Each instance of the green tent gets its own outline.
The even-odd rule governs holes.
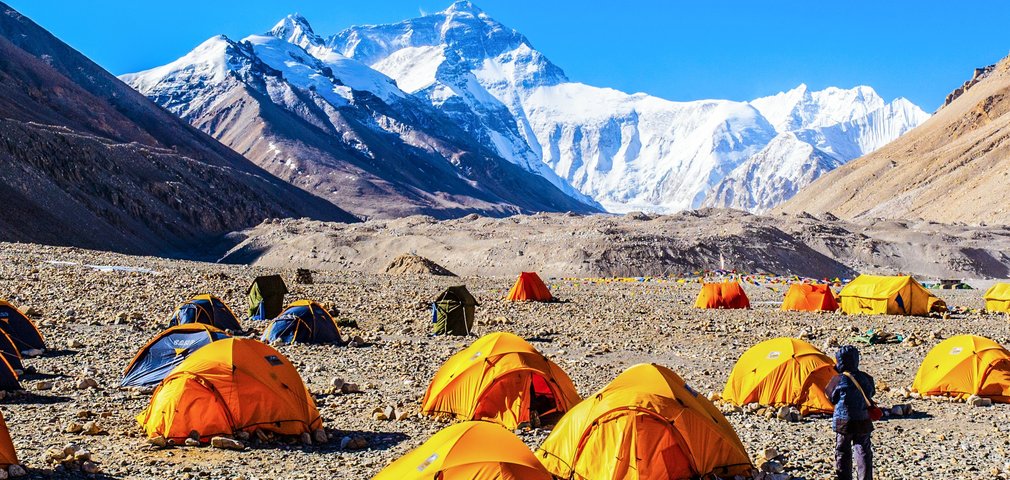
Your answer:
[[[451,335],[464,336],[470,334],[474,326],[476,300],[463,285],[449,287],[437,296],[432,303],[432,311],[433,333],[437,335]]]
[[[284,297],[288,292],[286,285],[280,275],[258,276],[253,282],[248,291],[249,307],[249,314],[250,318],[258,320],[267,320],[275,318],[281,313],[284,307]]]

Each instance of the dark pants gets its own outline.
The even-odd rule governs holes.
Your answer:
[[[856,471],[858,480],[872,480],[872,451],[870,433],[836,433],[836,447],[835,454],[836,476],[837,480],[853,480],[853,455],[855,455]]]

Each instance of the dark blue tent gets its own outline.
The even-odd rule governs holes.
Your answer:
[[[263,340],[268,343],[278,339],[285,343],[333,343],[342,341],[336,323],[319,303],[303,300],[295,302],[282,312],[280,316],[273,320],[264,333]]]
[[[200,295],[180,306],[170,319],[169,326],[196,323],[206,324],[224,330],[240,331],[241,327],[237,318],[228,306],[218,298],[212,295]]]
[[[4,332],[0,331],[0,354],[15,371],[23,371],[24,369],[21,356],[12,338]]]
[[[22,352],[34,349],[42,350],[46,349],[42,335],[32,321],[27,318],[24,314],[8,302],[0,300],[0,329],[9,336],[14,343],[18,350]]]
[[[151,340],[134,358],[124,372],[121,387],[140,387],[157,385],[180,363],[191,354],[200,348],[215,341],[231,337],[227,333],[211,326],[199,323],[194,323],[170,327]]]

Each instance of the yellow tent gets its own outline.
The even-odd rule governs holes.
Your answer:
[[[422,401],[421,413],[430,415],[447,414],[466,420],[487,419],[501,424],[510,429],[516,428],[520,423],[529,422],[533,413],[541,417],[567,411],[581,400],[574,386],[566,373],[523,339],[510,333],[499,332],[486,335],[475,341],[472,345],[449,358],[436,374]]]
[[[946,311],[946,304],[920,285],[915,279],[909,276],[884,276],[860,275],[843,288],[839,294],[841,310],[847,314],[880,314],[925,316],[932,312]]]
[[[560,478],[581,480],[601,478],[631,480],[660,480],[698,478],[715,475],[723,478],[750,474],[752,466],[745,449],[732,427],[720,412],[707,399],[691,389],[677,374],[667,368],[652,364],[639,364],[626,370],[605,387],[576,406],[564,416],[537,451],[537,455],[548,471]]]
[[[1001,312],[1005,313],[1010,312],[1010,283],[997,283],[988,289],[984,296],[986,310],[990,312]]]
[[[831,413],[834,407],[823,390],[835,375],[833,359],[810,344],[798,339],[782,337],[761,342],[745,352],[736,363],[730,375],[722,395],[723,400],[738,406],[753,403],[772,406],[794,405],[805,415],[811,413]]]
[[[945,340],[932,349],[927,355],[917,373],[913,385],[913,389],[923,395],[943,395],[961,397],[976,395],[990,398],[995,402],[1010,403],[1010,351],[990,339],[971,335],[960,335]]]
[[[498,425],[486,422],[470,421],[450,426],[438,432],[423,444],[392,463],[376,475],[372,480],[528,480],[552,480],[551,476],[537,460],[527,446],[513,434]]]

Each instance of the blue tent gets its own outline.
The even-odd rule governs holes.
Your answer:
[[[284,310],[279,317],[272,321],[264,333],[263,340],[267,342],[279,340],[285,343],[333,343],[342,341],[336,324],[332,318],[320,304],[306,300],[298,300]]]
[[[206,324],[224,330],[240,331],[241,327],[237,318],[228,306],[218,298],[212,295],[199,295],[178,308],[170,319],[169,326],[196,323]]]
[[[231,337],[227,333],[211,326],[199,323],[192,323],[171,327],[160,333],[138,352],[125,371],[120,385],[124,387],[140,387],[157,385],[179,364],[187,357],[200,348],[215,341]]]
[[[26,317],[23,313],[8,302],[0,300],[0,329],[9,336],[14,342],[18,350],[22,352],[33,349],[43,350],[46,348],[43,338],[41,334],[33,322]]]
[[[7,362],[14,371],[23,371],[24,367],[22,362],[22,358],[13,340],[9,335],[2,331],[0,331],[0,354]]]

